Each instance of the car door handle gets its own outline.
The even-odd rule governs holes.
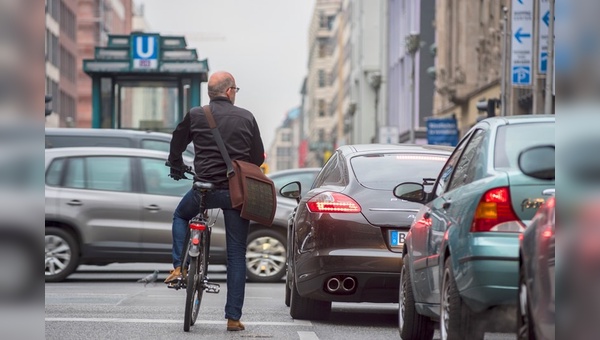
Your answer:
[[[67,205],[74,206],[80,206],[84,204],[81,201],[77,200],[72,200],[68,202],[67,201]]]
[[[144,207],[147,210],[152,211],[156,211],[160,210],[160,207],[158,205],[152,204],[150,205],[148,205]]]
[[[546,196],[550,196],[555,195],[555,188],[548,188],[550,189],[546,189],[542,191],[542,195]]]

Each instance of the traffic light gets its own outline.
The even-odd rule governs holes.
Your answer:
[[[489,99],[486,101],[485,99],[478,102],[477,102],[476,106],[478,111],[483,112],[487,112],[487,117],[494,117],[495,115],[495,110],[497,106],[498,108],[500,104],[500,100],[492,98],[493,99]]]

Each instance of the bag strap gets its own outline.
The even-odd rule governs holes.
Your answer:
[[[206,117],[210,127],[214,138],[216,142],[220,152],[226,164],[227,168],[227,178],[228,178],[234,175],[234,172],[231,159],[228,153],[214,119],[211,109],[209,105],[205,105],[203,108]]]

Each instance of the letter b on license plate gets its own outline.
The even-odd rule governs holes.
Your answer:
[[[395,230],[390,230],[389,233],[389,238],[390,246],[393,247],[399,247],[403,246],[404,242],[405,242],[406,232]]]

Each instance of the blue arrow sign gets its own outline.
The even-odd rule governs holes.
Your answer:
[[[522,27],[520,27],[515,34],[515,37],[519,43],[523,43],[522,42],[521,38],[530,38],[531,36],[531,34],[529,33],[522,33]]]
[[[548,10],[544,15],[542,19],[544,23],[545,23],[548,28],[549,26],[549,19],[550,13]]]

